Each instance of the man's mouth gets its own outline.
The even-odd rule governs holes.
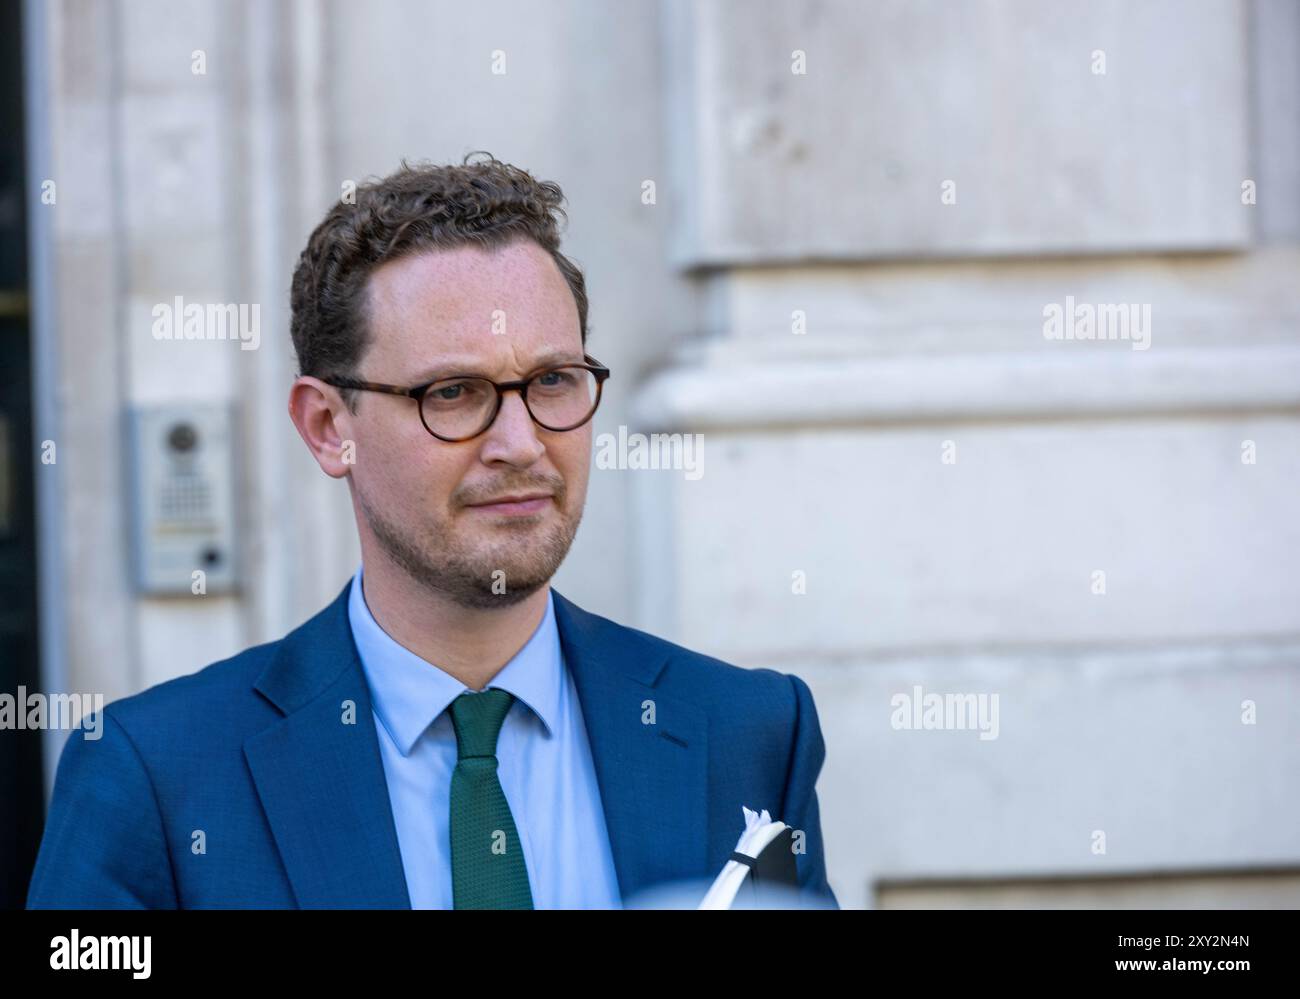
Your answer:
[[[540,493],[526,493],[504,496],[482,503],[468,505],[469,509],[500,515],[529,515],[542,511],[553,498],[552,494]]]

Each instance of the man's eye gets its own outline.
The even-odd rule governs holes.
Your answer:
[[[454,403],[466,404],[479,402],[486,396],[486,386],[476,381],[459,381],[435,386],[428,391],[426,398],[430,403],[444,405]]]

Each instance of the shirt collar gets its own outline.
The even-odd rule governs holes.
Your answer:
[[[404,756],[409,755],[418,739],[456,697],[470,688],[448,673],[400,645],[377,624],[366,603],[362,586],[362,566],[352,578],[348,607],[351,628],[371,693],[375,712]],[[507,691],[535,713],[551,736],[558,725],[563,662],[552,594],[548,586],[545,615],[527,642],[487,685]]]

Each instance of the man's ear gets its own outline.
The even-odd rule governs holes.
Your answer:
[[[351,413],[335,388],[312,376],[300,376],[292,386],[287,404],[290,417],[309,450],[323,471],[333,478],[346,477],[354,460],[355,445],[351,433]]]

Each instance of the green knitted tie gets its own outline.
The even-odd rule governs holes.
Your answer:
[[[533,909],[533,904],[522,846],[497,773],[496,743],[503,721],[515,697],[508,692],[494,687],[480,692],[465,691],[452,702],[451,711],[458,744],[458,761],[451,777],[450,808],[450,833],[454,909]]]

